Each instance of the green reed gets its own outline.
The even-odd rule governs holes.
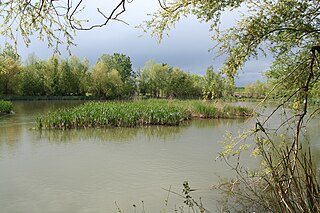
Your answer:
[[[214,116],[218,113],[222,114],[223,109],[216,108],[214,104],[210,104],[200,101],[179,101],[157,100],[142,100],[144,101],[121,102],[91,102],[69,109],[63,109],[53,112],[49,112],[45,115],[36,117],[36,127],[39,129],[63,129],[84,128],[95,127],[93,128],[116,127],[131,127],[153,125],[179,125],[184,121],[189,120],[191,116],[211,118],[221,116]],[[196,111],[201,109],[206,108],[200,112]]]
[[[50,112],[43,116],[39,116],[36,121],[37,125],[37,128],[54,129],[63,129],[82,128],[93,127],[97,128],[104,127],[133,127],[145,125],[178,125],[185,120],[190,119],[190,113],[184,108],[162,102],[153,101],[155,102],[137,101],[139,102],[90,102],[74,108],[68,109],[62,109],[54,112]]]
[[[0,113],[10,113],[12,110],[13,106],[12,102],[8,101],[0,100]]]

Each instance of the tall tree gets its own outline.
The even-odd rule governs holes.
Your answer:
[[[37,58],[35,54],[30,54],[26,60],[23,69],[21,77],[21,93],[22,95],[35,96],[41,96],[46,95],[45,80],[45,75],[47,70],[47,66],[46,61],[43,61]]]
[[[91,73],[92,79],[92,91],[94,95],[107,98],[114,98],[118,97],[122,95],[122,89],[123,83],[121,79],[120,73],[115,69],[110,70],[108,66],[104,61],[100,60],[98,60],[96,64],[92,69]]]
[[[169,75],[169,77],[167,87],[167,96],[174,97],[190,97],[194,95],[194,87],[192,79],[190,74],[185,72],[182,70],[176,67],[175,67]]]
[[[224,82],[222,77],[219,73],[215,73],[212,66],[210,66],[207,70],[205,75],[202,80],[203,84],[202,89],[203,98],[207,100],[210,100],[220,98],[223,96],[223,91],[224,93],[225,87]]]
[[[100,61],[101,61],[105,63],[107,67],[110,71],[114,69],[118,71],[121,77],[122,81],[128,81],[130,77],[134,76],[133,75],[133,72],[132,65],[130,57],[125,55],[125,54],[114,53],[113,55],[105,54],[104,54],[97,60]]]
[[[20,92],[19,91],[19,79],[20,81],[19,75],[21,71],[20,58],[20,56],[18,55],[13,47],[7,44],[6,44],[0,53],[0,93],[4,94],[5,95],[15,95]]]
[[[166,95],[166,91],[168,84],[169,78],[169,74],[170,70],[168,65],[166,64],[157,64],[154,60],[150,60],[146,62],[140,74],[140,83],[139,85],[141,93],[145,94],[147,93],[153,97],[157,97],[164,96]]]

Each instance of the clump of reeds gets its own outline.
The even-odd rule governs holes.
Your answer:
[[[203,102],[197,101],[199,102],[194,102],[192,110],[193,114],[194,117],[207,118],[218,118],[219,111],[217,107],[215,105],[207,103],[208,102]]]
[[[253,110],[246,108],[247,107],[237,106],[225,105],[221,110],[220,117],[227,118],[242,117],[249,116],[253,114]]]
[[[38,129],[61,129],[84,128],[93,127],[97,128],[104,127],[131,127],[151,125],[180,125],[183,121],[191,119],[191,114],[193,117],[210,118],[231,118],[246,115],[251,113],[251,110],[246,108],[240,109],[247,113],[239,113],[238,107],[229,106],[227,109],[223,108],[218,108],[212,103],[208,103],[200,101],[178,101],[156,100],[144,100],[146,101],[122,102],[90,102],[74,108],[68,109],[64,109],[47,113],[46,115],[37,117],[36,123]]]
[[[13,106],[12,102],[8,101],[0,100],[0,113],[10,113],[12,110]]]
[[[190,119],[190,114],[186,109],[163,102],[151,102],[139,101],[137,102],[90,102],[74,108],[68,109],[64,109],[53,112],[50,112],[43,116],[39,116],[37,119],[37,128],[56,129],[87,128],[88,127],[131,127],[147,125],[178,125],[185,120]]]
[[[238,118],[243,117],[250,116],[253,114],[253,110],[245,107],[229,105],[224,103],[209,102],[201,101],[195,101],[197,102],[193,102],[191,110],[194,117],[207,118]]]

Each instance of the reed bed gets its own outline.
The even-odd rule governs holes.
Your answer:
[[[140,101],[138,102],[90,102],[74,108],[57,110],[59,111],[50,112],[43,116],[38,116],[36,121],[37,125],[37,128],[52,129],[63,129],[84,128],[93,127],[97,128],[104,127],[132,127],[148,125],[178,125],[185,120],[190,119],[191,115],[186,109],[173,105],[157,102],[146,102]]]
[[[0,100],[0,113],[10,113],[12,110],[13,106],[12,102],[8,101]]]
[[[253,110],[245,107],[237,106],[230,105],[223,102],[200,101],[187,101],[186,104],[189,105],[189,109],[192,113],[193,118],[194,117],[203,118],[215,119],[224,118],[239,118],[243,117],[252,116],[253,114]]]
[[[36,117],[36,128],[41,129],[64,129],[85,128],[126,127],[130,127],[154,125],[159,125],[176,126],[187,120],[191,119],[191,117],[218,118],[222,118],[223,113],[227,115],[224,108],[216,108],[214,104],[210,104],[200,101],[179,101],[157,100],[146,100],[142,101],[120,102],[90,102],[73,108],[65,109],[61,109],[53,112],[49,112],[45,115]],[[234,116],[238,116],[238,110],[233,110],[232,112]],[[228,117],[232,117],[229,112]],[[230,106],[229,110],[234,108]],[[248,114],[251,110],[247,110]]]

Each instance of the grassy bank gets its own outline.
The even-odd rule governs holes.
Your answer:
[[[107,127],[132,127],[150,125],[178,125],[192,117],[209,118],[228,118],[243,117],[252,114],[252,110],[243,107],[227,106],[219,106],[216,104],[210,102],[194,101],[179,101],[157,100],[142,100],[144,101],[112,102],[90,102],[77,107],[50,112],[45,115],[37,117],[36,126],[39,129],[62,129],[85,128],[92,127],[96,128]]]
[[[0,100],[0,113],[10,113],[12,110],[13,106],[11,102],[9,101]]]

